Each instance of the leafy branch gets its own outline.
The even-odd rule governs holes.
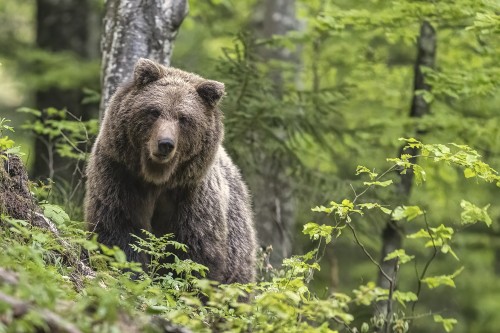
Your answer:
[[[397,259],[396,269],[392,278],[388,275],[377,260],[370,253],[359,237],[352,217],[356,215],[364,216],[365,210],[376,209],[391,216],[394,221],[405,220],[409,222],[423,215],[425,228],[406,237],[416,239],[420,238],[429,239],[423,246],[432,247],[433,251],[419,274],[416,265],[417,281],[417,288],[416,293],[407,294],[402,304],[411,301],[413,314],[424,284],[431,288],[443,285],[454,286],[453,279],[461,272],[463,268],[450,275],[426,277],[429,267],[435,259],[439,251],[445,254],[449,254],[458,259],[450,244],[454,232],[453,228],[442,225],[434,228],[430,226],[426,212],[417,206],[398,206],[392,210],[379,203],[358,203],[361,198],[371,189],[378,187],[383,188],[393,184],[391,179],[384,180],[392,170],[404,174],[410,171],[414,173],[417,185],[426,180],[426,172],[421,166],[413,162],[417,156],[403,154],[398,158],[390,158],[386,161],[394,163],[380,175],[364,166],[357,166],[356,175],[365,174],[370,180],[363,182],[363,188],[357,192],[351,184],[354,195],[353,200],[345,199],[339,203],[332,201],[328,207],[318,206],[311,210],[334,216],[335,225],[331,226],[324,225],[320,226],[312,222],[305,225],[303,233],[310,235],[311,239],[325,239],[325,243],[330,243],[333,235],[338,238],[345,227],[349,228],[357,245],[372,264],[376,266],[380,273],[389,283],[389,287],[384,297],[389,300],[384,324],[375,326],[389,328],[388,324],[403,325],[411,317],[403,317],[397,320],[392,320],[392,299],[396,297],[394,282],[398,273],[400,264],[404,264],[412,260],[414,256],[409,255],[402,249],[398,249],[388,254],[383,260]],[[464,174],[466,178],[476,177],[487,182],[496,182],[500,186],[498,172],[481,160],[479,154],[471,148],[464,145],[450,144],[451,148],[446,145],[438,144],[424,144],[414,138],[403,139],[407,144],[403,151],[408,148],[421,151],[418,157],[430,160],[434,162],[455,165],[464,169]],[[484,221],[488,226],[492,223],[487,211],[489,205],[480,208],[467,201],[463,200],[461,205],[464,210],[461,215],[463,224],[469,224]],[[435,315],[435,321],[443,323],[447,331],[453,321]]]

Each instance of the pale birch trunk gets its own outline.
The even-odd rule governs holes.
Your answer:
[[[151,59],[165,65],[170,65],[170,59],[176,34],[188,10],[187,0],[145,0],[141,1],[131,0],[107,0],[103,28],[103,32],[101,44],[102,50],[102,62],[101,75],[102,93],[100,109],[100,118],[102,119],[108,102],[118,85],[130,79],[132,74],[134,65],[138,59],[142,57]]]

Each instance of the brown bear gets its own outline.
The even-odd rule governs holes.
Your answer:
[[[251,282],[254,278],[256,242],[248,191],[237,168],[221,145],[223,138],[223,116],[218,104],[224,94],[224,85],[181,70],[163,66],[150,60],[140,59],[135,66],[133,80],[117,89],[110,101],[88,163],[85,205],[85,218],[91,231],[98,233],[98,241],[109,246],[117,245],[126,253],[128,260],[140,262],[146,267],[149,258],[132,250],[130,244],[135,241],[131,234],[142,236],[141,228],[160,236],[172,232],[178,241],[188,245],[187,257],[209,268],[208,278],[224,283],[238,282],[243,283]]]

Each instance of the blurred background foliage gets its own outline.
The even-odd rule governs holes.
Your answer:
[[[500,169],[500,64],[500,4],[494,0],[396,1],[300,0],[275,1],[255,0],[189,0],[190,13],[183,23],[175,44],[172,65],[226,83],[227,97],[223,103],[226,131],[225,144],[248,181],[253,193],[257,224],[263,246],[273,243],[275,264],[283,257],[304,252],[309,243],[299,232],[306,222],[331,223],[329,217],[311,212],[310,207],[355,195],[349,184],[359,180],[355,173],[358,164],[383,172],[388,166],[384,159],[399,155],[399,137],[419,136],[424,142],[468,144],[478,150],[484,160],[496,169]],[[81,160],[68,153],[60,155],[54,142],[43,132],[58,113],[61,120],[78,119],[89,122],[97,117],[100,67],[99,42],[103,4],[96,0],[51,1],[3,0],[0,6],[0,115],[11,120],[16,131],[13,136],[22,149],[32,175],[45,182],[50,175],[57,187],[50,194],[81,217],[81,195],[73,195],[82,177]],[[500,245],[498,190],[494,185],[477,187],[474,178],[464,179],[462,171],[450,166],[439,166],[423,161],[428,181],[413,190],[408,201],[427,210],[430,226],[459,224],[461,198],[482,207],[491,203],[492,228],[477,226],[459,229],[453,245],[460,261],[457,265],[437,258],[433,273],[454,271],[458,265],[466,269],[456,280],[458,291],[444,288],[422,293],[422,301],[435,311],[460,320],[454,332],[497,332],[500,325]],[[318,294],[347,290],[376,279],[377,271],[349,237],[342,237],[326,250],[321,269],[314,281]],[[430,104],[430,114],[420,119],[410,118],[417,37],[423,20],[429,21],[437,32],[436,68],[424,70],[432,92],[420,92]],[[385,216],[374,214],[357,225],[364,245],[374,254],[380,253]],[[371,191],[366,199],[395,207],[401,203],[395,191]],[[71,145],[86,151],[98,126],[90,122]],[[398,286],[404,290],[413,289],[417,281],[412,265],[402,268]],[[423,261],[427,254],[410,239],[404,241],[405,247]],[[434,327],[419,321],[415,329],[420,332],[432,332]],[[50,168],[45,154],[52,149],[55,155]],[[28,107],[42,112],[15,112],[19,107]],[[70,124],[60,132],[73,134]]]

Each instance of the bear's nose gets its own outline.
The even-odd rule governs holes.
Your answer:
[[[172,151],[175,147],[173,140],[169,139],[161,139],[163,140],[158,140],[158,153],[164,156],[168,156]]]

